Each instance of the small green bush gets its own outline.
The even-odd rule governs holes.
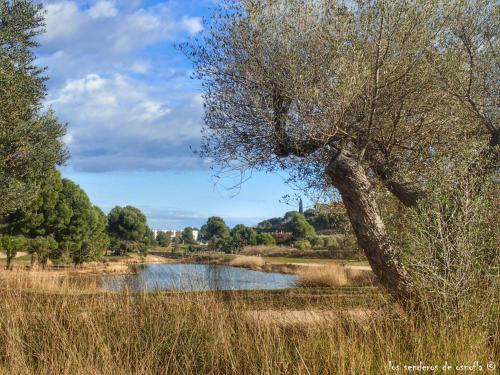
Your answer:
[[[311,243],[307,240],[299,240],[294,242],[294,247],[300,250],[309,250],[312,248]]]

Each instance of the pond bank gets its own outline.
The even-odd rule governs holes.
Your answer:
[[[37,265],[32,268],[29,262],[15,262],[13,265],[13,272],[18,273],[28,272],[31,273],[38,273],[53,277],[64,276],[87,276],[110,275],[126,275],[136,273],[136,266],[144,264],[165,264],[178,263],[175,260],[163,257],[151,255],[143,256],[135,254],[131,254],[126,256],[106,257],[103,261],[95,262],[88,262],[78,266],[68,265],[54,265],[50,264],[44,269]],[[8,276],[12,271],[5,270],[3,266],[0,270],[0,278]]]
[[[36,286],[34,280],[41,280],[45,283],[51,285],[50,279],[79,278],[83,280],[103,276],[136,276],[141,265],[163,264],[213,265],[236,267],[260,272],[293,275],[298,277],[297,286],[308,287],[333,287],[351,285],[360,286],[373,285],[375,281],[374,276],[369,266],[342,264],[325,259],[315,263],[313,259],[301,259],[301,263],[293,262],[295,259],[273,259],[269,261],[268,257],[237,255],[231,255],[219,253],[198,253],[187,255],[164,253],[153,253],[144,257],[137,254],[129,254],[125,256],[107,256],[103,261],[87,263],[79,266],[65,265],[49,265],[44,271],[38,267],[31,268],[29,260],[19,261],[14,264],[14,272],[4,270],[0,270],[0,280],[26,279],[30,285]]]

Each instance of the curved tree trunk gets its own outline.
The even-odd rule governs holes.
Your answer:
[[[375,199],[375,194],[364,169],[358,161],[345,152],[340,152],[328,165],[326,173],[340,193],[347,211],[359,245],[363,250],[373,270],[381,284],[398,300],[405,300],[409,298],[411,293],[408,274],[403,266],[398,260],[389,241],[383,221]]]

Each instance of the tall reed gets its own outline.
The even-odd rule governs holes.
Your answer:
[[[268,306],[276,314],[291,316],[290,311],[314,311],[320,318],[308,320],[284,319],[275,322],[269,315],[251,313],[267,309],[262,304],[269,292],[254,292],[251,298],[239,298],[232,294],[216,292],[184,293],[69,293],[57,294],[29,292],[20,288],[7,287],[0,290],[0,374],[274,374],[376,374],[393,373],[388,366],[390,361],[394,364],[458,364],[487,363],[495,358],[495,332],[471,325],[465,320],[453,327],[442,327],[438,322],[428,321],[416,323],[411,317],[399,315],[392,304],[384,303],[369,308],[373,310],[368,319],[360,320],[330,299],[322,305],[321,294],[311,293],[311,302],[289,307]],[[308,293],[306,288],[296,293]]]

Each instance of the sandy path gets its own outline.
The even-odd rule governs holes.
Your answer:
[[[293,262],[289,263],[285,263],[287,264],[304,267],[328,267],[328,266],[333,264],[334,265],[342,266],[342,265],[335,263],[302,263]],[[371,267],[368,265],[352,265],[347,264],[343,266],[354,270],[362,270],[371,271]]]
[[[15,257],[16,258],[17,258],[24,256],[29,254],[26,252],[18,252]],[[4,252],[0,252],[0,259],[4,259],[6,258],[6,254]]]
[[[286,324],[307,324],[328,321],[334,321],[340,318],[351,318],[359,323],[366,324],[373,318],[377,311],[361,308],[354,308],[352,309],[340,310],[336,311],[328,310],[252,310],[245,312],[246,317],[259,322]]]

